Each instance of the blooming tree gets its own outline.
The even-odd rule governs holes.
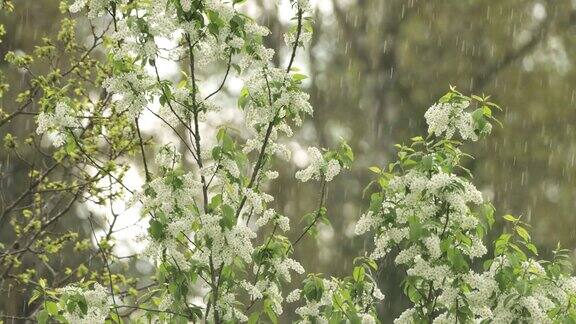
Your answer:
[[[292,215],[282,215],[273,208],[274,197],[265,192],[266,185],[278,177],[273,159],[290,159],[290,151],[284,143],[313,111],[301,84],[306,77],[294,66],[297,53],[305,48],[312,32],[311,8],[307,0],[289,0],[294,12],[293,25],[284,36],[288,51],[285,67],[271,64],[274,53],[262,40],[271,32],[244,13],[242,0],[78,0],[60,5],[66,17],[56,40],[47,39],[31,54],[8,53],[5,60],[31,75],[30,88],[18,96],[19,108],[0,115],[0,127],[19,115],[34,115],[37,133],[24,141],[28,147],[49,143],[51,165],[41,170],[31,164],[31,187],[2,211],[0,222],[9,221],[16,237],[14,245],[1,248],[0,260],[5,277],[34,288],[28,303],[35,306],[29,316],[39,322],[92,323],[136,321],[179,322],[277,322],[287,303],[297,303],[296,313],[302,323],[378,323],[377,305],[385,298],[374,277],[380,259],[393,252],[398,269],[407,273],[402,287],[413,304],[396,322],[548,322],[576,320],[572,301],[576,293],[576,281],[571,275],[565,252],[559,249],[552,261],[536,261],[537,250],[522,219],[507,215],[509,229],[494,242],[494,257],[487,257],[489,245],[484,241],[494,222],[494,211],[470,181],[471,174],[459,163],[468,156],[461,151],[461,140],[475,141],[491,132],[492,113],[498,106],[479,96],[468,97],[452,89],[425,113],[429,136],[412,138],[410,145],[399,145],[398,160],[383,169],[371,167],[377,176],[368,211],[357,221],[356,234],[374,236],[373,251],[356,259],[349,278],[326,278],[302,266],[292,255],[304,238],[330,217],[324,202],[328,183],[354,161],[351,149],[345,142],[334,150],[308,149],[310,165],[294,174],[299,181],[316,181],[320,195],[317,209],[304,216],[306,228],[290,236]],[[139,209],[147,228],[145,237],[132,239],[146,248],[137,256],[154,263],[155,275],[145,286],[119,268],[122,259],[115,255],[115,224],[119,215],[111,208],[112,219],[99,237],[95,233],[92,216],[88,216],[92,237],[80,240],[78,233],[55,234],[51,230],[76,202],[89,201],[109,205],[120,199]],[[48,264],[53,256],[65,253],[71,247],[101,261],[101,268],[68,270],[65,277],[39,275],[33,271],[16,272],[28,253]],[[145,115],[153,116],[156,126],[173,135],[174,142],[156,146],[140,132]],[[135,155],[141,161],[145,184],[136,192],[126,185],[126,174]],[[236,104],[224,107],[218,99],[230,78],[243,80]],[[84,15],[92,37],[89,45],[77,44],[75,26]],[[227,109],[242,115],[242,125],[231,123],[214,124],[210,119]],[[21,143],[9,133],[4,137],[5,147],[21,158]],[[177,78],[167,77],[162,70],[168,61],[182,68]],[[19,203],[33,194],[34,208],[20,210]],[[54,67],[49,73],[33,72],[42,64]],[[288,282],[300,282],[299,289],[288,291]],[[69,56],[69,62],[58,62],[59,53]],[[55,196],[64,200],[54,205]]]

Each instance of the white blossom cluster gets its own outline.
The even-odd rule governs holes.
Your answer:
[[[267,209],[263,214],[256,222],[255,224],[257,227],[261,227],[269,223],[273,223],[279,227],[281,231],[286,232],[290,231],[290,225],[289,218],[285,216],[279,214],[273,209]]]
[[[483,241],[483,236],[487,228],[480,220],[481,208],[471,208],[483,204],[482,195],[469,180],[449,171],[457,169],[461,153],[458,148],[441,140],[452,138],[457,131],[464,140],[477,140],[478,136],[489,130],[489,126],[481,129],[474,123],[472,114],[464,111],[469,105],[468,100],[457,103],[447,102],[436,104],[426,112],[429,133],[438,136],[438,141],[422,140],[416,144],[424,146],[425,152],[418,152],[411,147],[402,149],[400,171],[386,174],[382,192],[375,198],[369,211],[365,213],[357,223],[355,232],[359,235],[370,231],[374,231],[374,248],[370,257],[381,260],[395,248],[399,248],[394,262],[406,268],[408,292],[412,289],[418,297],[413,296],[414,306],[406,310],[396,319],[394,323],[412,323],[424,320],[434,323],[450,323],[459,322],[462,315],[453,311],[466,306],[473,322],[510,323],[515,322],[538,323],[554,323],[568,315],[571,301],[576,295],[576,278],[568,276],[556,266],[550,266],[552,273],[542,264],[525,256],[517,245],[510,246],[510,254],[503,253],[491,260],[490,267],[484,271],[475,272],[471,266],[474,260],[487,255],[487,249]],[[517,230],[520,237],[528,237],[521,230]],[[407,154],[414,159],[408,164]]]
[[[283,304],[285,300],[281,292],[282,288],[280,284],[280,280],[288,282],[291,282],[291,271],[300,274],[304,274],[305,270],[299,262],[284,255],[279,255],[267,260],[266,264],[254,265],[253,269],[253,273],[257,276],[258,280],[253,284],[248,282],[241,282],[242,288],[248,292],[251,300],[254,301],[265,299],[270,302],[275,313],[279,315],[283,313]],[[273,274],[278,280],[274,280],[273,277],[259,276],[263,271]],[[287,299],[292,300],[296,297],[292,294]]]
[[[318,180],[322,178],[326,181],[332,181],[334,177],[338,175],[341,170],[341,166],[339,161],[335,159],[325,159],[320,150],[314,147],[308,148],[309,165],[305,169],[301,170],[296,173],[296,178],[302,182],[306,182],[311,179]]]
[[[455,175],[441,172],[430,176],[414,169],[404,175],[393,178],[390,182],[388,191],[379,214],[369,211],[362,216],[356,225],[356,234],[360,235],[373,229],[377,229],[378,234],[375,238],[375,248],[371,256],[376,259],[384,257],[392,247],[408,239],[410,228],[410,218],[412,217],[432,234],[422,238],[421,251],[431,258],[436,259],[440,257],[440,236],[448,230],[453,231],[463,231],[475,244],[460,247],[463,253],[475,257],[480,257],[486,251],[481,239],[477,237],[475,230],[478,220],[467,205],[471,203],[479,206],[483,201],[481,193],[468,181]],[[446,205],[444,209],[437,205],[437,201],[444,201]],[[395,215],[395,222],[390,222],[387,215]],[[407,263],[402,257],[402,263]],[[401,257],[405,256],[402,250]]]
[[[156,154],[155,159],[156,164],[161,167],[167,169],[171,169],[180,162],[181,154],[177,152],[175,147],[171,145],[167,145],[160,148],[159,152]]]
[[[339,298],[341,298],[343,282],[335,278],[329,279],[322,279],[322,294],[320,298],[316,299],[310,299],[304,296],[304,305],[297,308],[294,312],[302,318],[298,323],[329,323],[329,319],[326,317],[327,309],[341,310],[342,305],[335,305],[335,295],[340,295]],[[377,286],[372,283],[365,283],[362,291],[356,291],[357,295],[355,299],[357,303],[358,311],[358,316],[363,324],[369,324],[376,323],[376,319],[374,315],[367,312],[369,308],[365,306],[383,300],[384,296]],[[296,289],[287,296],[287,302],[291,303],[299,301],[303,293],[300,289]]]
[[[303,75],[298,74],[295,66],[273,67],[274,50],[264,47],[262,39],[271,32],[237,11],[238,2],[225,0],[166,0],[134,2],[123,0],[115,1],[114,13],[110,11],[111,2],[100,0],[75,0],[69,8],[73,14],[87,9],[90,19],[107,13],[114,14],[106,47],[113,73],[101,83],[115,110],[132,121],[149,110],[168,131],[185,133],[186,156],[171,146],[163,146],[154,157],[155,164],[147,171],[151,176],[141,190],[132,197],[132,203],[140,202],[142,216],[149,220],[147,246],[143,254],[159,266],[159,271],[178,271],[180,275],[199,274],[199,279],[188,290],[203,291],[207,302],[204,321],[238,322],[248,321],[241,295],[246,293],[251,301],[264,300],[277,316],[283,313],[282,283],[291,281],[294,274],[304,274],[305,270],[299,262],[290,257],[293,251],[292,244],[282,233],[290,230],[290,219],[271,208],[274,198],[265,192],[265,181],[278,178],[278,172],[272,170],[270,160],[275,156],[288,160],[291,152],[281,139],[293,135],[293,127],[301,126],[305,117],[313,114],[308,95],[300,88]],[[210,115],[221,111],[213,85],[205,86],[204,78],[225,63],[230,65],[221,86],[225,86],[229,73],[244,83],[238,107],[244,122],[244,128],[236,138],[217,138],[216,143],[203,139],[211,128]],[[312,8],[308,0],[290,0],[296,11],[296,24],[285,36],[291,56],[312,37],[308,19],[311,15]],[[303,181],[311,179],[330,181],[339,174],[344,164],[337,159],[323,157],[318,149],[310,149],[311,162],[307,169],[298,172],[297,177]],[[176,296],[173,291],[159,289],[154,301],[160,311],[176,313],[182,305],[182,296]],[[182,76],[166,79],[161,70],[160,60],[168,60],[183,68]],[[367,304],[384,297],[375,285],[367,284],[360,299]],[[271,228],[273,232],[256,246],[257,231],[264,227]],[[230,275],[231,271],[239,268],[251,270],[252,276]],[[363,310],[361,317],[364,323],[376,322],[372,315]],[[183,170],[187,164],[180,161],[184,156],[197,164],[190,170]],[[327,281],[333,291],[337,290],[336,281]],[[326,292],[326,306],[332,301]],[[305,306],[299,312],[306,314]]]
[[[155,81],[148,76],[144,71],[131,71],[129,72],[121,73],[108,78],[103,82],[103,86],[109,93],[113,94],[113,99],[115,99],[120,110],[126,111],[129,116],[133,118],[138,116],[150,103],[150,100],[154,92]]]
[[[86,315],[82,312],[79,306],[75,307],[71,313],[68,309],[63,309],[66,320],[70,323],[87,324],[104,323],[109,314],[112,304],[112,300],[107,289],[98,283],[94,283],[93,288],[91,290],[72,285],[57,289],[63,298],[69,298],[75,296],[81,296],[87,307]]]
[[[496,278],[500,274],[509,270],[511,266],[506,257],[497,257],[490,268],[484,272],[478,273],[471,272],[462,277],[463,281],[470,289],[461,291],[444,283],[443,293],[438,298],[439,305],[443,305],[447,308],[453,307],[457,302],[468,305],[474,316],[474,322],[512,323],[516,321],[534,323],[554,323],[553,319],[547,314],[556,307],[566,308],[576,293],[576,279],[572,277],[561,276],[550,281],[541,265],[532,259],[524,262],[525,271],[518,280],[526,280],[533,288],[532,293],[523,296],[523,292],[517,291],[514,287],[504,290],[500,289]],[[413,323],[417,308],[409,308],[400,317],[396,319],[394,323]],[[452,323],[456,321],[455,313],[446,312],[439,315],[434,319],[432,323]]]
[[[473,290],[466,296],[468,300],[473,302],[471,307],[478,321],[486,320],[496,322],[511,322],[515,320],[534,323],[553,323],[562,318],[562,312],[570,307],[571,300],[576,296],[576,277],[562,275],[551,277],[539,262],[529,258],[521,264],[522,271],[516,280],[526,282],[532,289],[527,293],[518,289],[515,281],[512,286],[503,290],[498,287],[497,279],[499,275],[505,272],[512,272],[512,264],[505,255],[495,259],[489,270],[479,275],[470,275],[467,279]],[[552,310],[559,310],[556,316]]]
[[[284,40],[287,46],[291,47],[296,45],[298,46],[303,45],[307,45],[310,41],[312,37],[312,33],[308,31],[302,31],[298,38],[298,43],[300,44],[296,44],[297,33],[294,31],[287,33],[284,36]]]
[[[238,222],[229,228],[222,228],[221,223],[223,216],[219,214],[198,214],[195,208],[201,195],[202,185],[194,173],[182,173],[175,171],[169,171],[163,176],[152,180],[138,198],[142,203],[144,213],[151,213],[157,215],[165,215],[169,220],[163,238],[150,241],[145,253],[155,260],[161,260],[176,265],[183,270],[191,269],[191,264],[208,266],[211,262],[224,266],[231,265],[238,257],[247,263],[251,263],[253,250],[252,241],[257,235],[242,222]],[[162,161],[170,161],[164,166],[177,167],[178,163],[174,163],[174,153],[166,148],[158,159]],[[193,240],[193,244],[188,240]]]
[[[290,159],[290,150],[278,140],[281,135],[292,136],[293,132],[291,125],[301,126],[302,116],[311,115],[313,110],[309,102],[309,95],[291,85],[291,76],[281,69],[266,67],[258,67],[245,73],[243,77],[247,96],[251,99],[244,108],[245,112],[245,125],[253,136],[247,141],[243,150],[245,154],[261,149],[265,141],[267,141],[267,154],[277,155],[285,160]],[[270,123],[277,123],[274,127],[269,129]],[[277,98],[275,101],[270,98]]]
[[[288,32],[284,34],[284,40],[287,46],[291,48],[299,46],[306,46],[310,41],[312,37],[312,31],[310,26],[304,24],[298,34],[298,28],[293,28]],[[302,12],[303,17],[309,16],[308,17],[312,16],[313,9],[309,0],[297,0],[298,7]]]
[[[371,210],[364,214],[356,225],[356,234],[362,234],[369,231],[375,230],[374,247],[371,257],[375,259],[384,258],[395,247],[402,247],[395,259],[396,264],[407,266],[407,276],[420,279],[421,289],[427,289],[430,284],[438,294],[438,303],[450,309],[456,303],[461,293],[453,287],[463,280],[463,274],[456,271],[444,262],[446,255],[442,247],[442,240],[448,237],[453,237],[455,233],[461,233],[468,239],[453,243],[458,251],[471,259],[482,257],[487,251],[476,230],[479,221],[468,205],[480,205],[483,201],[481,193],[466,179],[441,171],[434,174],[413,169],[402,175],[398,175],[391,179],[378,212]],[[413,323],[412,316],[417,310],[408,309],[397,319],[395,323]],[[417,241],[413,242],[414,237],[418,237]],[[454,319],[445,319],[449,322]]]
[[[60,147],[66,142],[66,129],[69,128],[78,127],[79,123],[74,114],[74,112],[70,106],[66,103],[61,101],[57,103],[53,112],[41,112],[37,117],[37,128],[36,130],[37,134],[47,134],[52,143],[56,147]]]
[[[111,14],[110,30],[104,43],[111,73],[102,83],[107,103],[112,102],[112,109],[132,121],[148,110],[183,141],[194,165],[189,171],[175,147],[163,146],[155,157],[155,169],[146,170],[147,182],[131,200],[142,203],[141,213],[149,222],[146,248],[143,254],[158,266],[152,306],[148,316],[165,316],[167,322],[175,322],[179,311],[188,312],[190,295],[200,292],[206,305],[198,322],[245,322],[249,320],[247,310],[257,301],[276,316],[283,314],[283,302],[304,302],[295,311],[303,323],[329,323],[329,314],[342,311],[339,301],[346,300],[346,307],[353,308],[362,323],[376,323],[374,304],[385,299],[373,278],[355,270],[353,276],[345,279],[318,279],[313,290],[307,283],[284,298],[281,285],[306,272],[302,265],[291,257],[294,247],[284,235],[290,228],[290,219],[271,208],[275,198],[265,192],[266,182],[279,176],[271,167],[274,155],[289,161],[290,151],[281,138],[293,136],[293,127],[301,127],[304,117],[314,114],[308,95],[300,89],[303,77],[292,64],[296,51],[311,39],[312,28],[307,24],[312,10],[309,0],[289,0],[296,10],[296,23],[284,37],[291,62],[287,67],[273,67],[274,50],[264,46],[263,40],[271,31],[237,11],[238,1],[222,0],[166,0],[142,1],[74,0],[68,9],[73,14],[86,9],[89,19]],[[425,115],[430,137],[420,143],[425,151],[400,167],[402,171],[381,179],[382,191],[356,225],[356,235],[374,231],[374,245],[367,267],[398,249],[394,262],[406,270],[408,291],[435,297],[430,309],[417,302],[397,319],[395,323],[414,323],[421,316],[431,317],[433,323],[453,323],[458,321],[456,310],[467,307],[475,322],[509,323],[514,322],[557,323],[555,314],[570,308],[576,297],[576,279],[563,274],[550,274],[543,264],[529,258],[519,261],[508,256],[496,257],[486,271],[474,271],[468,266],[488,252],[482,240],[484,227],[473,207],[483,204],[482,195],[470,181],[456,174],[460,152],[456,146],[443,150],[432,144],[436,138],[451,139],[457,134],[463,139],[475,141],[492,130],[483,118],[490,117],[491,111],[467,112],[471,105],[467,97],[452,96],[431,107]],[[237,109],[245,125],[236,138],[216,135],[216,143],[204,139],[214,125],[209,122],[211,115],[223,111],[214,97],[225,86],[229,73],[243,82]],[[107,320],[113,302],[104,286],[95,283],[92,291],[69,285],[59,291],[63,298],[86,303],[86,315],[80,307],[60,309],[69,323],[101,323]],[[330,182],[354,156],[308,148],[309,165],[295,174],[303,182],[313,179]],[[57,147],[65,142],[68,129],[79,125],[73,108],[61,101],[53,110],[39,113],[37,133],[49,135]],[[208,93],[205,78],[223,65],[227,68],[219,90]],[[162,59],[185,69],[181,75],[166,78],[160,72]],[[257,232],[271,228],[267,237],[257,239]],[[502,277],[511,278],[508,285],[502,283]]]
[[[75,0],[69,7],[69,11],[72,13],[77,13],[86,7],[88,8],[88,17],[92,19],[99,17],[106,12],[106,9],[109,4],[109,0]],[[128,1],[122,0],[116,2],[121,3],[125,3]]]
[[[428,125],[428,133],[438,136],[444,136],[449,139],[453,137],[457,131],[462,139],[475,141],[478,140],[478,134],[489,134],[491,131],[491,126],[488,122],[481,128],[474,120],[472,113],[466,111],[470,104],[470,101],[462,101],[458,102],[444,102],[435,104],[426,111],[425,118]]]

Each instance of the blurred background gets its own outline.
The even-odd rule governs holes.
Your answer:
[[[534,240],[541,246],[541,254],[546,257],[558,242],[573,251],[576,247],[576,90],[576,1],[572,0],[315,0],[314,35],[307,52],[298,58],[298,66],[305,68],[309,77],[306,86],[316,113],[292,139],[294,163],[279,164],[280,176],[268,189],[277,197],[276,206],[279,211],[292,218],[293,227],[302,226],[299,218],[316,207],[319,189],[316,183],[297,184],[293,176],[299,157],[307,146],[335,147],[342,138],[349,142],[357,155],[354,167],[329,184],[327,205],[331,226],[322,225],[316,241],[308,239],[295,254],[308,271],[330,275],[342,275],[351,272],[353,258],[368,251],[371,241],[353,235],[354,224],[368,204],[361,192],[371,179],[368,167],[373,165],[384,166],[395,159],[394,143],[408,142],[408,138],[426,132],[423,114],[427,108],[452,85],[464,93],[487,94],[505,110],[498,116],[505,127],[496,127],[489,139],[465,148],[477,158],[467,162],[475,177],[475,184],[495,206],[499,215],[509,214],[521,215],[532,224]],[[56,34],[61,16],[56,0],[21,0],[15,2],[16,10],[11,14],[0,13],[0,22],[4,23],[7,33],[0,47],[0,58],[9,50],[31,51],[42,37]],[[278,49],[277,64],[284,62],[283,33],[292,15],[287,1],[250,0],[246,7],[249,12],[272,31],[267,46]],[[399,315],[407,303],[400,291],[402,273],[388,260],[382,264],[379,280],[386,299],[380,311],[385,322]],[[0,138],[8,131],[18,134],[30,133],[35,127],[31,119],[16,119],[0,130]],[[7,64],[0,60],[0,69],[4,70],[14,93],[27,82],[18,71],[5,69]],[[8,199],[26,187],[14,177],[4,177],[1,188]],[[10,112],[14,97],[9,93],[0,102],[4,110]],[[6,310],[17,308],[20,301],[0,301]],[[9,162],[0,148],[0,167]],[[72,222],[61,226],[80,226],[81,222]],[[0,228],[0,242],[8,240]],[[231,88],[226,92],[233,96],[236,90]],[[288,318],[293,310],[286,309]]]

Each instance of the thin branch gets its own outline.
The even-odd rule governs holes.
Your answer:
[[[326,193],[326,187],[327,181],[324,179],[322,179],[322,187],[319,202],[317,211],[314,219],[306,228],[301,234],[292,244],[293,247],[299,243],[302,239],[310,230],[315,225],[322,215],[322,209],[324,208],[324,204]]]
[[[142,137],[139,125],[139,120],[137,116],[135,119],[135,123],[138,136],[139,140],[139,144],[141,151],[144,168],[145,172],[146,182],[148,182],[151,180],[151,176],[148,167],[145,151]]]
[[[112,275],[109,263],[108,262],[107,257],[105,252],[101,246],[99,241],[95,234],[92,220],[92,216],[91,214],[88,218],[93,237],[98,247],[98,248],[102,255],[102,257],[107,269],[109,278],[109,286],[111,293],[112,300],[115,307],[114,308],[115,311],[118,319],[120,319],[120,316],[118,312],[117,305],[115,297],[113,280],[112,279]]]

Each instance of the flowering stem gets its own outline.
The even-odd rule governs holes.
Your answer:
[[[272,119],[268,124],[265,135],[263,143],[261,147],[257,161],[252,173],[250,181],[247,187],[249,189],[251,189],[253,185],[262,166],[262,163],[269,140],[271,134],[273,129],[277,113],[279,112],[279,109]],[[302,29],[302,19],[303,13],[302,9],[298,6],[297,21],[297,32],[295,41],[292,49],[292,53],[288,64],[286,69],[286,73],[289,73],[291,69],[294,62]],[[247,199],[247,195],[243,195],[243,197],[239,206],[236,213],[236,220],[240,215],[241,211],[245,204]],[[268,88],[269,104],[272,107],[272,99],[269,82],[265,73],[266,84]]]
[[[197,91],[195,79],[194,57],[193,46],[189,33],[185,35],[188,47],[189,57],[189,62],[192,86],[193,112],[194,130],[196,131],[190,133],[194,136],[197,153],[197,163],[200,170],[200,174],[202,186],[203,203],[204,213],[208,213],[208,189],[205,177],[202,173],[203,167],[203,162],[201,154],[201,140],[199,132],[199,125],[198,114],[199,112],[196,100],[196,91]],[[211,252],[209,260],[212,294],[212,302],[214,310],[214,320],[217,324],[222,322],[219,315],[217,300],[218,302],[219,281],[216,277],[217,270],[214,265],[212,254]],[[206,313],[206,320],[208,316],[208,310]]]

